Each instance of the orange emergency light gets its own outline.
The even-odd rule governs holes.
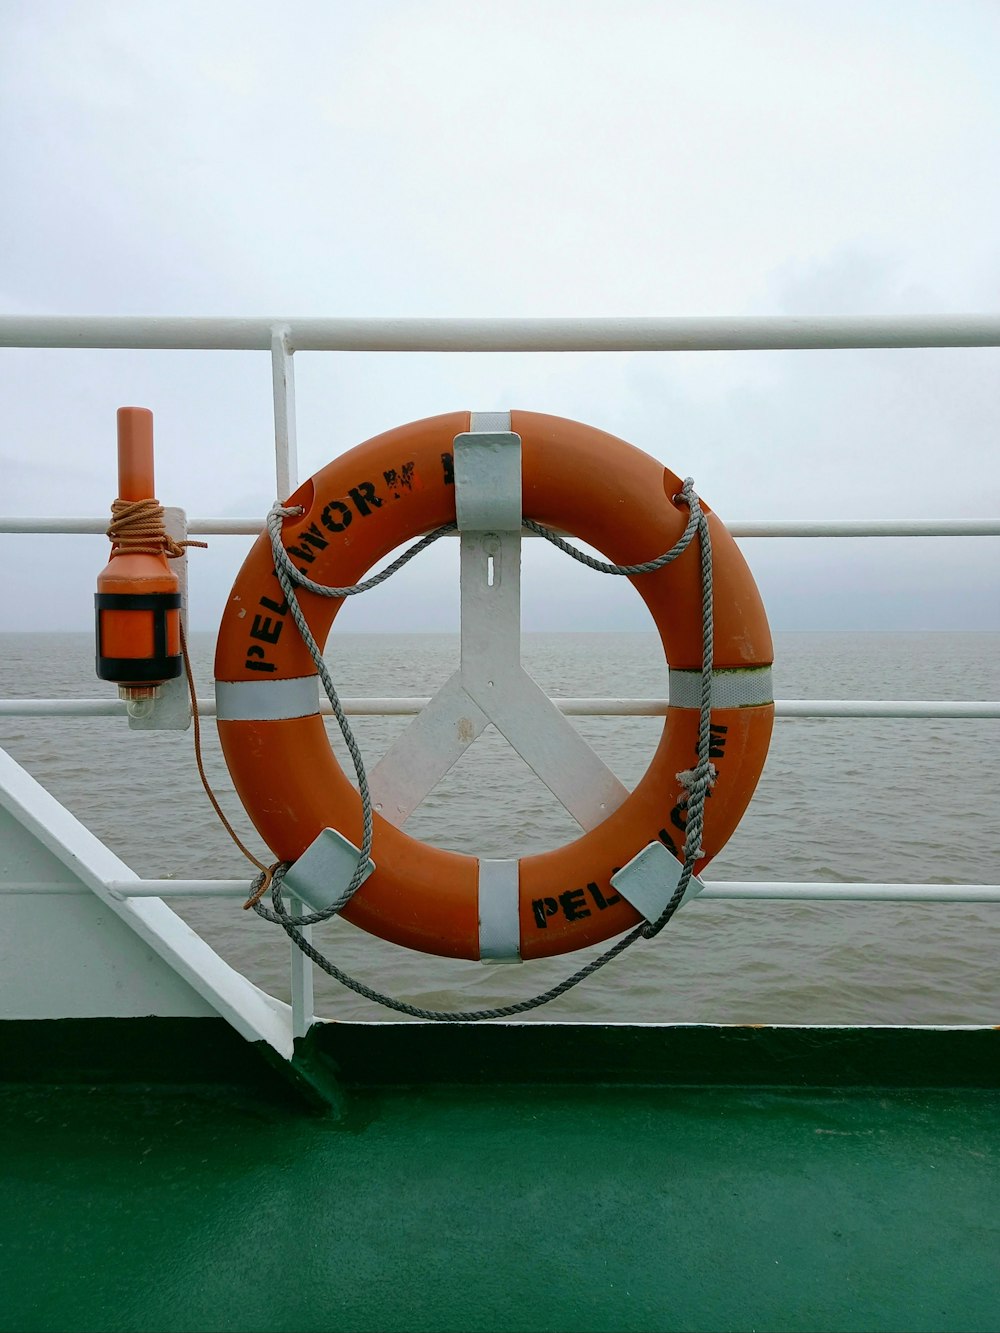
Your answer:
[[[163,529],[163,512],[154,497],[153,413],[140,407],[122,407],[117,412],[119,497],[112,506],[112,523],[107,532],[113,544],[109,562],[98,578],[96,597],[96,667],[98,678],[118,683],[120,696],[128,700],[152,699],[163,682],[182,675],[179,579],[169,566],[166,553],[169,540]]]

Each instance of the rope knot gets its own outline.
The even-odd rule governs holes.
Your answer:
[[[251,891],[250,895],[243,905],[243,910],[254,909],[276,880],[279,884],[283,878],[287,864],[279,861],[266,868],[262,868],[251,884]]]
[[[677,773],[676,777],[686,793],[682,796],[682,804],[687,805],[694,796],[703,792],[707,794],[714,788],[718,775],[715,764],[708,760],[704,765],[700,764],[691,769]]]
[[[192,540],[177,542],[166,532],[164,525],[164,508],[153,498],[127,502],[117,497],[112,504],[112,520],[105,533],[112,542],[112,553],[165,555],[169,559],[180,558],[187,547],[208,547],[206,542]]]
[[[676,503],[681,503],[691,507],[693,503],[697,501],[697,497],[693,489],[693,478],[688,477],[683,482],[681,491],[674,495],[671,499]]]
[[[675,776],[684,790],[679,803],[681,807],[689,810],[689,818],[687,824],[689,834],[685,847],[685,860],[689,855],[694,860],[700,860],[705,854],[705,848],[699,844],[703,825],[703,813],[704,801],[715,785],[718,775],[716,767],[710,760],[691,769],[680,772]],[[688,846],[692,842],[697,842],[696,846]]]

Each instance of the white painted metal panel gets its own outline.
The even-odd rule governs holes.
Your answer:
[[[594,828],[627,798],[629,793],[520,664],[520,530],[499,533],[466,532],[461,537],[461,678],[467,692],[504,737],[584,829]]]
[[[455,673],[386,752],[369,774],[369,785],[374,809],[392,824],[401,827],[416,808],[486,727],[489,720],[462,686],[460,673]]]
[[[516,669],[520,661],[520,578],[521,540],[519,529],[502,533],[484,532],[463,532],[460,539],[461,625],[461,668],[463,680],[475,698],[475,686],[495,683],[497,673]]]
[[[375,807],[386,818],[400,826],[490,720],[585,829],[602,822],[627,796],[628,792],[520,665],[520,605],[521,503],[520,440],[499,428],[510,424],[506,414],[474,414],[472,424],[490,429],[461,435],[456,438],[456,505],[461,518],[461,666],[383,758],[370,775]]]
[[[0,752],[0,881],[33,878],[49,883],[62,881],[87,889],[103,910],[77,919],[78,930],[68,933],[57,926],[52,936],[35,937],[46,944],[42,954],[31,957],[17,950],[11,961],[28,993],[37,996],[32,971],[47,971],[64,1002],[63,1016],[80,1015],[80,1004],[95,1006],[110,1004],[106,980],[80,962],[96,950],[98,958],[111,946],[108,923],[112,918],[134,938],[134,945],[125,949],[119,1004],[122,1012],[132,1013],[137,1003],[149,1014],[154,998],[143,993],[148,982],[135,960],[158,959],[165,1011],[174,1013],[178,1004],[203,1002],[209,1010],[224,1017],[248,1040],[265,1040],[287,1059],[293,1054],[289,1008],[263,993],[227,964],[163,902],[149,899],[120,900],[109,888],[109,882],[134,882],[138,877],[4,751]],[[162,969],[173,975],[176,985],[163,979]],[[122,947],[120,933],[113,947]]]
[[[27,891],[0,896],[0,1012],[6,1018],[35,1019],[70,1017],[209,1016],[215,1012],[210,1004],[104,903],[91,892],[62,860],[19,823],[12,812],[0,805],[0,883],[18,876],[18,886]],[[42,894],[30,892],[37,884],[46,886]]]
[[[497,672],[495,681],[470,683],[469,691],[505,738],[584,830],[595,828],[627,799],[629,792],[538,685],[522,668],[507,672]]]
[[[216,1010],[115,915],[114,911],[89,892],[0,896],[0,1011],[5,1019],[34,1019],[163,1016],[215,1016]],[[0,838],[7,835],[6,817],[0,813]]]

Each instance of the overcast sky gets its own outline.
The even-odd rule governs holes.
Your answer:
[[[0,309],[7,313],[234,315],[658,315],[1000,312],[1000,6],[996,0],[592,3],[343,2],[0,0]],[[1000,352],[962,350],[501,356],[298,354],[300,475],[384,428],[443,410],[521,407],[577,418],[628,439],[687,475],[723,518],[996,517],[1000,512]],[[196,515],[263,515],[274,496],[269,358],[263,353],[0,351],[0,512],[103,515],[115,493],[114,409],[125,402],[152,407],[157,421],[159,499]],[[748,541],[744,545],[776,628],[1000,628],[1000,539],[953,541]],[[0,629],[89,629],[94,578],[107,557],[103,538],[5,538]],[[528,543],[525,628],[644,628],[649,623],[635,593]],[[390,587],[347,608],[343,628],[452,629],[457,623],[457,544],[443,542]],[[213,628],[248,539],[214,539],[209,554],[195,554],[191,601],[195,628]]]

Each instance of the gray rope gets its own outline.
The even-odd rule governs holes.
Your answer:
[[[531,519],[522,519],[522,526],[544,538],[568,555],[598,572],[622,576],[632,576],[655,571],[671,563],[685,551],[699,527],[700,506],[690,508],[688,523],[676,544],[667,552],[653,560],[632,565],[618,565],[600,560],[580,550],[549,529]],[[678,498],[688,502],[688,498],[683,490]],[[685,482],[685,490],[691,486],[691,478]]]
[[[324,597],[350,596],[377,586],[440,537],[456,528],[448,524],[428,534],[380,573],[359,584],[337,589],[313,582],[293,564],[281,541],[282,519],[304,511],[275,504],[266,518],[277,576],[293,618],[315,664],[353,762],[362,803],[363,835],[358,863],[348,885],[333,904],[322,911],[295,916],[283,904],[282,884],[290,862],[275,867],[271,882],[272,911],[258,902],[253,906],[258,915],[281,925],[300,950],[333,979],[370,1001],[417,1018],[443,1022],[471,1022],[510,1017],[535,1009],[561,996],[621,954],[640,938],[654,938],[675,914],[690,883],[701,850],[705,801],[716,776],[709,758],[714,629],[711,538],[706,518],[689,477],[675,500],[689,507],[689,520],[682,535],[670,550],[650,562],[625,567],[594,559],[533,520],[523,520],[523,524],[577,560],[598,571],[618,575],[636,575],[662,568],[680,556],[698,533],[701,556],[702,614],[702,670],[696,768],[679,776],[687,789],[684,859],[679,881],[664,911],[655,922],[643,922],[586,965],[550,989],[531,998],[500,1007],[469,1011],[442,1011],[422,1008],[379,992],[341,970],[306,939],[300,928],[326,920],[342,910],[360,885],[372,845],[371,799],[363,760],[323,656],[304,617],[295,592],[295,584]],[[253,882],[252,892],[258,891],[264,877],[263,871]]]
[[[281,541],[281,525],[283,518],[301,514],[305,512],[301,507],[286,507],[276,503],[269,512],[266,522],[276,562],[284,570],[287,577],[308,591],[320,596],[330,598],[342,598],[362,593],[377,587],[402,568],[417,555],[444,536],[457,530],[457,524],[444,524],[426,535],[379,573],[357,584],[338,588],[317,583],[310,579],[293,564]]]
[[[258,902],[253,909],[265,919],[281,925],[287,930],[319,923],[337,914],[350,900],[363,880],[365,867],[371,853],[373,834],[371,799],[364,762],[323,655],[302,612],[295,590],[296,584],[320,596],[334,598],[355,595],[379,585],[438,539],[456,529],[454,524],[444,525],[425,536],[378,574],[359,584],[336,588],[314,582],[301,572],[292,562],[281,540],[282,519],[304,513],[301,507],[289,507],[276,503],[269,512],[266,522],[275,562],[275,572],[297,628],[315,664],[353,763],[362,803],[363,835],[360,857],[350,881],[339,897],[326,909],[294,916],[284,910],[279,891],[272,912]],[[254,893],[260,882],[259,876],[254,884]]]

